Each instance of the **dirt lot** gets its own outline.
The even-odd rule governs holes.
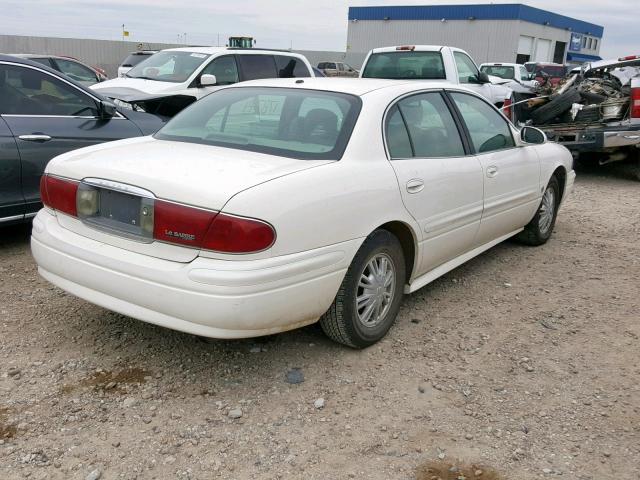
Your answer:
[[[383,342],[364,351],[349,350],[328,341],[317,326],[271,337],[244,341],[206,341],[156,327],[112,313],[65,294],[39,278],[29,252],[28,227],[3,229],[0,242],[0,478],[67,479],[210,479],[328,479],[351,478],[392,479],[435,478],[438,466],[424,467],[425,462],[443,462],[443,478],[493,479],[492,467],[506,480],[562,477],[566,479],[639,479],[640,453],[640,184],[615,173],[609,175],[586,173],[579,176],[575,193],[561,211],[552,240],[541,248],[527,248],[507,241],[405,299],[397,325]],[[284,380],[290,368],[299,368],[305,382],[291,385]],[[463,462],[459,471],[447,472],[449,463]]]

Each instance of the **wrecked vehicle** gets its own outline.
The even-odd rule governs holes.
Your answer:
[[[577,74],[572,70],[572,75],[557,87],[550,85],[540,87],[537,98],[528,100],[525,108],[527,119],[526,123],[535,125],[545,132],[548,138],[567,147],[581,163],[602,165],[615,162],[625,162],[629,164],[633,175],[640,181],[640,157],[638,148],[640,147],[640,55],[620,58],[615,60],[604,60],[585,65]]]
[[[187,47],[163,50],[150,56],[126,72],[124,78],[118,78],[95,85],[91,88],[111,99],[120,107],[154,114],[164,118],[172,117],[186,107],[200,98],[224,86],[247,80],[271,78],[313,77],[312,67],[304,56],[286,51],[264,50],[249,48],[223,47]]]

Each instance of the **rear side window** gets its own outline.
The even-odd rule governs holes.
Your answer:
[[[366,78],[405,79],[445,79],[446,77],[442,56],[439,51],[394,51],[392,52],[382,52],[372,54],[366,64],[362,76]]]
[[[275,58],[279,78],[309,77],[310,75],[307,66],[298,58],[280,55],[276,55]]]
[[[329,62],[322,62],[318,64],[318,68],[321,69],[335,69],[336,67],[335,63]]]
[[[248,80],[268,78],[277,78],[276,66],[273,56],[269,55],[238,55],[238,61],[243,74],[244,80]]]
[[[392,158],[406,158],[411,156],[421,158],[450,157],[458,157],[466,155],[460,135],[450,111],[440,93],[433,92],[410,96],[399,101],[395,110],[391,112],[387,125],[387,141]],[[407,140],[409,140],[409,150],[407,153]]]
[[[511,130],[506,119],[491,106],[476,96],[451,91],[450,95],[458,108],[468,129],[475,152],[482,153],[511,148],[515,146]]]

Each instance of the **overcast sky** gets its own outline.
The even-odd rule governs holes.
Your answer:
[[[205,0],[201,2],[179,2],[175,0],[0,0],[2,4],[0,19],[0,34],[71,37],[76,38],[120,39],[123,22],[131,33],[129,40],[140,42],[183,42],[185,32],[188,44],[216,45],[219,37],[222,45],[229,35],[253,35],[257,40],[257,45],[266,48],[285,48],[344,51],[346,43],[348,6],[381,5],[470,4],[472,0],[425,1],[363,0]],[[638,20],[637,10],[638,0],[529,0],[522,3],[605,26],[601,55],[605,58],[640,53],[640,39],[636,32]],[[517,3],[506,1],[482,2],[475,3]]]

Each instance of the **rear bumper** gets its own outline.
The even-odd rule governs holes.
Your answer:
[[[215,260],[199,257],[189,263],[173,262],[128,251],[84,237],[61,227],[54,216],[43,209],[34,220],[31,247],[41,275],[55,285],[85,300],[136,319],[192,334],[217,338],[243,338],[277,333],[315,322],[330,306],[359,243],[355,240],[332,246],[282,257],[248,261]]]
[[[542,129],[550,140],[554,141],[563,145],[572,151],[581,152],[594,152],[606,150],[611,150],[619,148],[636,146],[640,145],[640,126],[634,125],[628,127],[598,128],[586,128],[578,126],[557,127],[545,128]]]

